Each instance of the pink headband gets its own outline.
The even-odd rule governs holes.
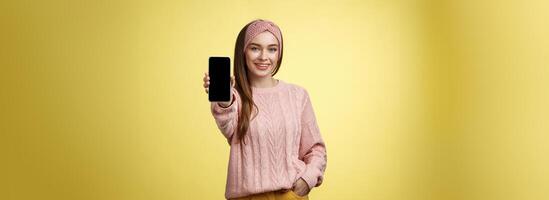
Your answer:
[[[246,31],[245,40],[244,50],[245,50],[253,38],[254,38],[259,34],[263,32],[267,31],[271,33],[275,36],[279,43],[278,45],[279,47],[279,51],[283,50],[282,49],[282,35],[280,30],[278,26],[272,22],[267,20],[254,20],[248,27]],[[279,58],[281,54],[279,52]]]

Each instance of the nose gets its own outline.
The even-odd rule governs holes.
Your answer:
[[[266,60],[267,58],[267,56],[265,52],[263,51],[262,51],[259,57],[260,60]]]

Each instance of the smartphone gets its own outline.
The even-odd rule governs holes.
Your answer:
[[[209,57],[209,73],[210,79],[209,92],[208,94],[210,102],[226,102],[230,101],[231,90],[230,81],[230,57]]]

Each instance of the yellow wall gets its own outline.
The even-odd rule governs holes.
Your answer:
[[[223,199],[229,147],[215,126],[201,79],[207,68],[207,57],[214,55],[232,56],[236,37],[243,25],[256,18],[271,19],[281,27],[285,41],[284,61],[277,78],[304,86],[310,93],[328,152],[328,163],[324,184],[310,193],[310,199],[434,200],[447,199],[549,199],[549,193],[549,107],[548,72],[549,42],[548,3],[541,1],[440,1],[428,0],[406,1],[172,1],[104,1],[17,1],[0,3],[0,114],[0,199],[129,199]]]

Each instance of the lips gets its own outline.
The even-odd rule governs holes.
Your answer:
[[[254,63],[257,69],[262,70],[267,70],[270,66],[270,64]]]

